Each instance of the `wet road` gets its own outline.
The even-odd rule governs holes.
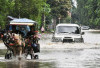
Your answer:
[[[58,42],[60,43],[52,42],[51,41],[51,36],[53,35],[49,34],[42,34],[42,39],[40,40],[41,46],[41,52],[37,55],[39,55],[39,59],[37,60],[30,60],[30,55],[26,61],[24,58],[20,61],[19,61],[16,59],[9,60],[5,60],[3,56],[1,57],[0,58],[0,68],[100,68],[100,42],[99,43],[100,37],[100,31],[94,31],[88,30],[90,31],[85,31],[85,35],[83,36],[84,38],[85,43],[64,43]],[[0,46],[3,48],[2,46],[4,45]]]

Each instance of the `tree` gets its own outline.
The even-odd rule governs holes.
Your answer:
[[[2,28],[5,27],[5,24],[7,20],[7,14],[8,16],[11,8],[9,7],[12,7],[12,2],[11,4],[9,0],[0,0],[0,25]],[[8,8],[9,8],[9,9],[8,10]]]
[[[4,26],[8,15],[18,18],[28,18],[36,21],[39,22],[40,25],[41,21],[41,20],[44,7],[44,3],[47,7],[48,5],[46,2],[46,0],[0,0],[0,17],[1,23],[0,23],[2,27],[3,24]],[[44,11],[45,15],[47,15],[47,8],[45,13]]]
[[[68,14],[67,15],[67,11],[70,11],[71,7],[71,0],[47,0],[47,3],[50,4],[51,12],[50,13],[52,16],[52,20],[54,24],[53,28],[54,27],[55,29],[56,22],[59,18],[59,20],[62,18],[67,18]]]
[[[100,26],[100,17],[99,19],[100,13],[100,8],[99,4],[100,6],[100,1],[98,0],[77,0],[78,6],[75,10],[74,13],[78,16],[78,20],[77,20],[80,24],[87,25],[91,26],[92,27]]]
[[[71,8],[71,1],[69,0],[48,0],[47,3],[50,4],[51,9],[51,13],[53,17],[67,17],[67,10],[68,12]]]

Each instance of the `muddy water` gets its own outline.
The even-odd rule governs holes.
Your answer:
[[[85,35],[83,35],[85,43],[95,43],[100,44],[100,30],[95,31],[97,30],[90,30],[88,31],[88,30],[83,32],[85,32]]]
[[[55,43],[50,41],[52,40],[50,40],[52,35],[50,34],[42,34],[42,39],[40,40],[41,46],[41,53],[37,54],[39,55],[39,59],[35,60],[31,60],[29,56],[29,59],[25,60],[27,59],[21,59],[23,60],[19,61],[16,59],[9,60],[5,60],[3,56],[0,57],[0,68],[100,68],[100,42],[99,43],[100,37],[100,31],[96,31],[90,30],[89,31],[85,31],[85,35],[83,36],[84,38],[85,43],[60,43],[62,42]],[[1,51],[0,52],[4,53],[5,52]]]

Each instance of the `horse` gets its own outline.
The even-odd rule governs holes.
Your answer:
[[[20,56],[24,53],[24,49],[25,43],[22,39],[21,35],[19,34],[13,34],[14,42],[14,46],[12,47],[15,58],[16,56]]]
[[[3,39],[2,39],[4,43],[7,48],[7,52],[5,56],[6,59],[9,59],[13,56],[11,55],[15,56],[13,57],[20,56],[24,53],[24,48],[25,44],[20,34],[13,33],[7,32],[5,32],[3,36]],[[10,54],[9,52],[10,50]]]

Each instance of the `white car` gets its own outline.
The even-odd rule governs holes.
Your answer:
[[[88,26],[81,26],[81,29],[84,30],[89,30],[91,28]]]
[[[53,34],[52,41],[53,42],[58,42],[56,41],[60,42],[58,41],[65,42],[84,42],[82,35],[85,33],[80,31],[82,30],[81,29],[79,25],[75,24],[58,24],[56,27],[56,28]]]

